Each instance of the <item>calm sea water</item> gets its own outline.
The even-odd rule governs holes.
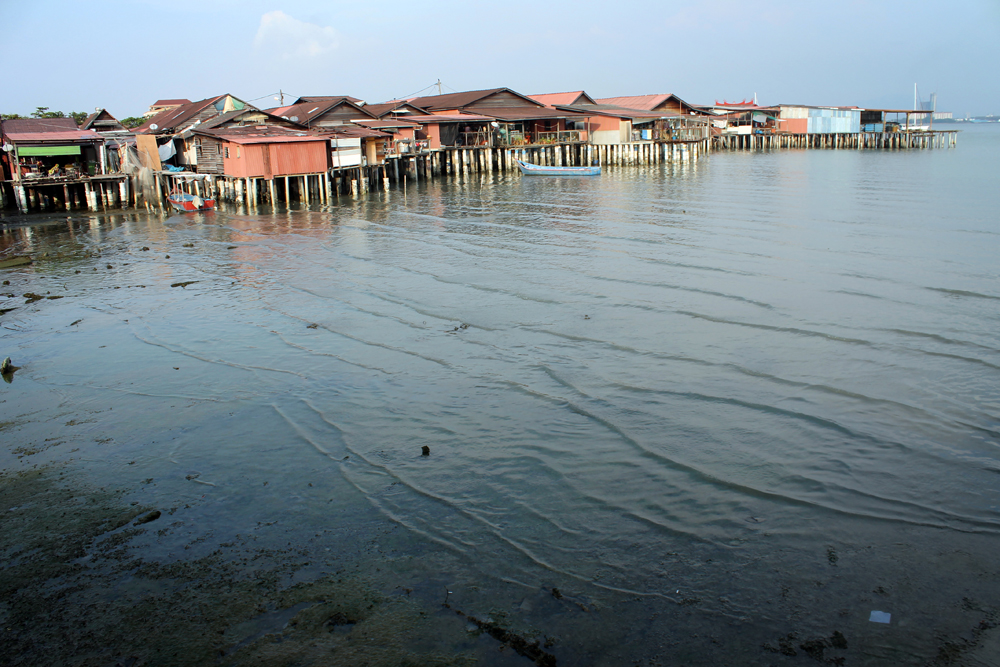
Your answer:
[[[30,424],[11,439],[84,433],[86,442],[47,450],[30,460],[63,460],[105,482],[162,481],[144,492],[157,503],[198,502],[199,520],[223,538],[265,519],[284,523],[283,539],[306,541],[329,517],[331,498],[353,505],[360,518],[393,526],[393,549],[421,557],[408,574],[432,605],[446,586],[470,611],[500,609],[555,638],[559,663],[770,664],[792,659],[772,650],[790,632],[800,640],[843,632],[853,664],[922,664],[936,655],[942,636],[969,631],[978,622],[962,599],[996,601],[1000,528],[1000,127],[965,127],[955,149],[899,152],[821,150],[715,154],[691,164],[609,169],[600,178],[562,179],[498,175],[422,183],[329,207],[253,214],[238,209],[166,218],[131,212],[51,218],[2,230],[1,251],[39,256],[35,266],[1,272],[18,298],[1,300],[2,351],[23,368],[0,392],[2,417]],[[552,606],[552,586],[591,611]],[[21,306],[26,291],[65,298]],[[24,463],[5,445],[0,464],[13,470]],[[893,613],[889,626],[868,622],[872,609]]]

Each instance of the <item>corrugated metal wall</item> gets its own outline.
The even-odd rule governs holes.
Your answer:
[[[327,168],[326,140],[321,141],[271,144],[271,165],[274,176],[325,172]]]
[[[861,110],[855,109],[844,109],[782,106],[780,115],[781,119],[792,120],[807,119],[808,123],[805,132],[812,134],[852,133],[861,132]],[[802,132],[800,122],[786,123],[783,129],[793,132]]]
[[[860,132],[860,110],[819,108],[809,108],[808,128],[807,133],[812,134],[855,133]]]

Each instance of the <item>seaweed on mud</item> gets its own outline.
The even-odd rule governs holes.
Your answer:
[[[75,487],[59,468],[49,467],[20,473],[0,472],[0,505],[5,527],[0,533],[0,615],[5,630],[0,634],[0,654],[9,665],[65,664],[99,667],[118,664],[147,665],[402,665],[446,667],[472,665],[472,656],[460,650],[467,635],[459,623],[442,629],[441,620],[425,613],[414,599],[383,594],[359,571],[328,575],[290,586],[296,572],[305,564],[298,548],[267,550],[233,543],[199,559],[155,562],[135,542],[149,534],[163,540],[178,523],[151,534],[143,520],[155,518],[159,511],[126,502],[125,491]],[[442,637],[450,637],[454,650],[436,651]],[[421,637],[434,637],[438,645],[420,645]]]
[[[540,667],[555,667],[557,663],[555,656],[543,650],[541,641],[537,639],[530,640],[504,627],[502,623],[490,619],[482,620],[474,616],[466,614],[460,610],[456,609],[446,602],[442,606],[454,610],[457,615],[467,619],[481,630],[503,644],[510,647],[520,655],[531,660]],[[548,647],[552,645],[551,640],[547,640],[544,646]]]

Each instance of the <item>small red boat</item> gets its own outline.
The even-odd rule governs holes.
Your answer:
[[[205,199],[198,196],[183,192],[175,191],[168,196],[168,200],[175,210],[182,212],[190,212],[204,210],[214,210],[216,203],[215,199]]]

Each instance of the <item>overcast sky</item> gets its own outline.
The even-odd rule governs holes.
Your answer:
[[[118,118],[142,114],[158,98],[185,98],[196,100],[227,92],[263,108],[278,105],[270,96],[281,89],[288,95],[351,95],[374,103],[423,91],[440,79],[446,92],[505,87],[527,94],[584,89],[594,97],[671,92],[692,103],[749,98],[756,93],[761,104],[790,103],[912,108],[914,82],[923,98],[938,93],[938,110],[964,114],[1000,114],[1000,0],[952,0],[948,5],[917,0],[903,2],[783,0],[683,0],[504,2],[384,0],[377,2],[218,0],[103,0],[95,3],[54,0],[0,0],[5,79],[0,96],[0,112],[27,115],[39,105],[67,112],[105,107]]]

